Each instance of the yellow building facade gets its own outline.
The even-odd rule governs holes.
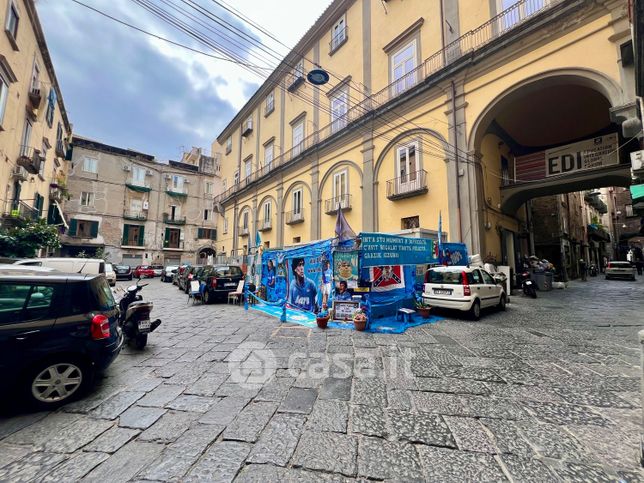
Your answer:
[[[71,128],[42,29],[32,0],[0,0],[0,17],[4,30],[0,37],[0,194],[3,219],[21,218],[26,219],[47,218],[53,223],[64,224],[62,213],[66,192],[67,163],[65,159]]]
[[[213,152],[221,153],[224,191],[214,199],[219,218],[217,249],[219,254],[240,255],[253,248],[258,230],[264,245],[273,248],[333,237],[338,208],[342,210],[354,231],[375,231],[436,238],[440,217],[446,240],[466,242],[471,253],[481,253],[513,266],[515,257],[525,250],[525,233],[530,222],[523,207],[508,203],[507,187],[524,182],[516,176],[518,161],[555,147],[619,129],[620,122],[627,118],[634,94],[627,0],[593,2],[585,0],[456,0],[452,1],[402,0],[335,0],[213,143]],[[316,70],[326,71],[329,82],[316,86]],[[525,198],[539,195],[534,189]]]

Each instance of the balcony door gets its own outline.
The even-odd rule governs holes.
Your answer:
[[[333,175],[333,207],[330,208],[336,209],[339,204],[341,208],[346,208],[348,200],[348,174],[347,170],[343,170]]]
[[[406,146],[399,147],[397,150],[397,171],[396,188],[399,193],[404,193],[412,191],[419,188],[419,173],[420,169],[416,143],[413,143]]]

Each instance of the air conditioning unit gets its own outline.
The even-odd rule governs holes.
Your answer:
[[[128,165],[124,165],[123,167],[123,171],[129,172],[131,171],[131,167]]]
[[[148,210],[149,208],[149,203],[148,201],[144,201],[142,205],[142,209],[144,210]]]

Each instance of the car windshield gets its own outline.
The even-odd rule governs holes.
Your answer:
[[[630,262],[610,262],[610,267],[613,268],[631,268],[631,266]]]
[[[102,277],[95,277],[90,283],[92,293],[94,294],[96,302],[100,310],[110,310],[115,308],[116,304],[111,290],[106,280]]]
[[[440,271],[430,270],[429,274],[428,283],[443,284],[462,284],[462,272],[458,271]]]
[[[239,277],[244,276],[240,268],[236,266],[224,266],[222,267],[215,267],[214,269],[216,277]]]
[[[112,264],[106,263],[105,266],[105,270],[106,272],[113,271],[113,267]]]
[[[129,266],[121,265],[116,265],[115,268],[117,270],[128,270],[130,268]]]

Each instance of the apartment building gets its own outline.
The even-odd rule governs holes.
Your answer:
[[[18,218],[24,219],[47,218],[50,223],[63,225],[63,213],[67,167],[66,156],[67,142],[72,132],[52,62],[34,4],[33,0],[0,0],[0,16],[4,31],[0,36],[0,201],[2,223],[9,223]]]
[[[472,253],[488,254],[513,266],[520,255],[529,253],[530,239],[523,236],[529,224],[524,204],[533,198],[610,186],[627,186],[631,179],[626,165],[630,152],[638,148],[637,140],[624,138],[621,127],[635,116],[634,65],[627,0],[489,0],[428,1],[424,0],[335,0],[214,141],[212,151],[222,155],[223,192],[214,201],[219,212],[217,252],[239,255],[253,246],[257,231],[265,245],[277,247],[333,236],[337,210],[342,210],[353,229],[436,237],[440,215],[446,239],[465,242]],[[565,163],[559,166],[553,150],[577,149],[580,142],[605,148],[594,162],[569,163],[571,153],[560,154]]]
[[[61,238],[64,255],[75,256],[82,252],[91,256],[99,249],[109,261],[131,265],[194,263],[202,262],[215,255],[216,229],[217,217],[213,209],[213,198],[221,189],[218,159],[203,154],[198,147],[184,154],[181,161],[157,162],[153,156],[76,136],[73,141],[68,187],[70,198],[67,204],[68,230]]]

